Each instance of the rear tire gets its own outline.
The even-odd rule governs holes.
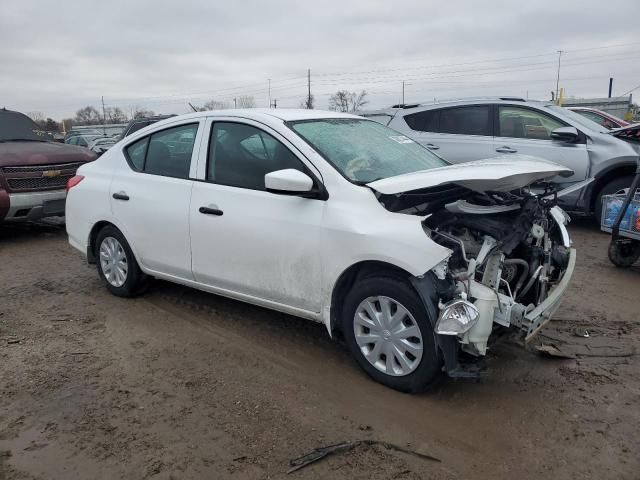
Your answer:
[[[604,185],[602,189],[598,193],[594,207],[594,214],[599,225],[602,219],[602,196],[607,195],[614,194],[630,187],[634,177],[632,176],[626,176],[622,177],[618,177]]]
[[[616,240],[612,240],[609,245],[608,252],[608,256],[610,260],[616,267],[625,268],[631,267],[640,257],[640,241],[629,239],[620,239]]]
[[[374,380],[396,390],[409,393],[421,392],[431,387],[440,376],[442,369],[442,361],[436,347],[432,322],[422,302],[414,288],[408,282],[392,277],[368,277],[356,282],[346,296],[342,308],[341,326],[343,334],[351,354],[362,369]],[[385,311],[392,315],[384,315]]]
[[[94,248],[98,273],[105,283],[107,288],[112,294],[122,297],[131,297],[141,293],[145,286],[146,276],[141,270],[130,247],[123,234],[115,226],[109,225],[101,229],[97,236]]]

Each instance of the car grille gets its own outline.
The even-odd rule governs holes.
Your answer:
[[[47,190],[64,188],[68,179],[75,175],[77,168],[84,163],[68,163],[64,164],[29,166],[17,166],[5,167],[1,169],[6,181],[7,186],[9,191],[24,191]]]

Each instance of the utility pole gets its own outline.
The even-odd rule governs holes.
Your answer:
[[[307,109],[311,109],[312,107],[311,102],[312,104],[311,95],[311,90],[310,73],[310,69],[308,69],[308,92]]]
[[[558,58],[557,77],[555,95],[556,100],[558,99],[559,89],[560,68],[561,64],[561,56],[563,52],[562,50],[558,50]]]
[[[277,107],[277,99],[274,99],[273,104],[273,108],[276,109]]]
[[[104,98],[105,97],[101,96],[102,107],[103,113],[103,133],[106,137],[106,127],[105,125],[106,121],[105,106],[104,102]]]
[[[269,108],[271,108],[271,80],[269,77],[268,82],[268,92]]]
[[[613,82],[613,78],[610,78],[609,80],[608,97],[609,98],[613,97],[612,96],[612,90]]]
[[[233,98],[234,102],[234,109],[237,108],[237,98],[235,97]]]
[[[406,104],[405,103],[405,82],[403,79],[402,84],[402,105]]]

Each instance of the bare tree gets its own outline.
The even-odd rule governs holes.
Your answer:
[[[91,106],[86,106],[76,112],[74,123],[78,125],[96,125],[102,123],[101,117],[99,113],[95,107]]]
[[[255,108],[255,100],[253,96],[240,96],[236,98],[236,104],[237,108]]]
[[[366,99],[367,93],[364,89],[360,93],[350,92],[346,90],[341,90],[333,94],[329,99],[329,109],[331,110],[343,112],[355,112],[370,102]]]
[[[215,100],[211,100],[207,102],[206,102],[201,109],[202,110],[206,111],[207,110],[221,110],[230,108],[230,106],[228,102],[224,101]]]
[[[128,121],[127,115],[123,112],[121,108],[117,107],[110,107],[105,110],[106,120],[105,118],[106,123],[124,123]]]
[[[332,110],[342,112],[349,112],[349,100],[351,93],[345,90],[341,90],[330,96],[329,101],[329,109]]]
[[[43,113],[39,111],[33,111],[27,113],[27,116],[31,118],[34,122],[38,123],[44,121],[45,117]]]
[[[313,109],[314,107],[314,97],[312,94],[310,97],[306,97],[300,104],[300,108],[309,109]]]
[[[357,94],[352,92],[351,105],[351,112],[355,112],[359,110],[370,102],[365,99],[367,95],[367,91],[363,90]]]

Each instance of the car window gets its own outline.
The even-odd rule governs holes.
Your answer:
[[[142,171],[144,166],[144,161],[146,153],[147,145],[148,141],[148,137],[146,137],[133,143],[126,147],[125,151],[127,156],[135,170]]]
[[[286,147],[272,136],[253,126],[237,123],[217,122],[213,125],[209,145],[207,175],[207,180],[224,185],[257,190],[265,190],[265,175],[271,172],[284,169],[295,169],[305,172],[304,164]]]
[[[488,105],[474,106],[450,108],[440,110],[440,116],[438,132],[443,133],[456,134],[475,135],[492,136],[491,132],[490,109]]]
[[[80,137],[78,137],[77,142],[76,144],[80,146],[86,147],[88,145],[86,140],[84,138]]]
[[[146,173],[179,178],[188,178],[195,137],[198,128],[198,124],[190,124],[175,127],[163,130],[150,135],[143,170]]]
[[[510,106],[499,106],[499,136],[504,137],[550,140],[552,131],[565,125],[557,119],[538,111],[530,109]]]
[[[410,114],[405,116],[404,119],[407,124],[412,130],[428,132],[437,132],[438,124],[439,110],[429,110]]]

